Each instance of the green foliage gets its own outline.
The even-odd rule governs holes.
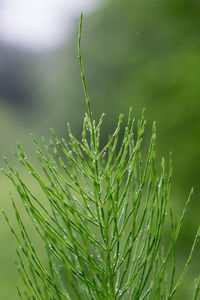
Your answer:
[[[18,269],[24,283],[25,294],[18,289],[20,299],[96,299],[172,299],[187,270],[199,238],[200,228],[197,232],[187,261],[182,272],[177,279],[175,275],[176,267],[176,243],[181,227],[185,213],[191,198],[192,190],[180,217],[175,220],[172,213],[168,208],[168,202],[172,176],[171,159],[168,173],[166,169],[162,158],[160,175],[157,175],[155,163],[156,129],[153,123],[152,134],[147,155],[143,153],[141,146],[146,122],[143,112],[136,129],[135,122],[130,108],[127,124],[124,129],[122,142],[117,141],[122,130],[123,115],[120,115],[116,129],[102,149],[100,145],[100,132],[103,119],[103,114],[97,125],[93,118],[85,80],[80,46],[82,29],[82,17],[81,15],[79,38],[79,62],[88,111],[85,116],[83,124],[82,141],[78,140],[72,133],[69,124],[68,129],[70,139],[68,143],[63,139],[59,139],[52,129],[53,138],[48,145],[44,140],[41,147],[32,135],[39,162],[43,171],[43,175],[30,163],[20,143],[15,157],[35,179],[46,197],[48,204],[43,203],[31,190],[14,167],[5,159],[9,171],[2,170],[6,176],[11,180],[20,196],[27,213],[40,237],[48,259],[48,267],[43,261],[38,254],[13,198],[12,202],[19,228],[19,233],[11,224],[5,212],[5,217],[20,247],[20,251],[17,250],[18,260]],[[165,222],[170,214],[171,237],[167,247],[164,238]],[[198,299],[199,291],[199,278],[196,284],[193,299]]]
[[[87,71],[87,80],[91,99],[95,100],[93,111],[95,118],[103,110],[107,116],[103,124],[104,140],[113,128],[113,121],[120,112],[128,110],[130,106],[134,107],[134,113],[138,118],[140,109],[145,107],[148,124],[155,120],[158,125],[158,135],[159,141],[158,156],[166,155],[172,150],[175,163],[174,173],[175,183],[173,187],[176,194],[177,201],[182,205],[181,200],[191,187],[194,186],[196,195],[196,206],[198,206],[200,167],[199,152],[199,113],[200,109],[199,92],[200,64],[200,37],[199,33],[200,21],[200,1],[192,0],[170,0],[166,1],[160,0],[109,0],[101,2],[102,6],[87,17],[85,29],[88,38],[83,41],[85,50],[84,60]],[[47,73],[53,74],[51,82],[46,82],[46,89],[43,93],[41,99],[47,98],[48,103],[52,103],[54,109],[61,119],[66,120],[66,116],[78,136],[80,123],[74,116],[80,116],[83,109],[83,104],[81,90],[81,83],[79,79],[79,68],[74,49],[76,41],[73,34],[71,40],[66,42],[66,46],[50,57],[47,64],[43,66],[44,70],[52,70]],[[192,211],[193,217],[190,221],[194,229],[197,224],[198,214],[194,203]],[[66,128],[60,123],[59,133],[63,136]],[[60,100],[59,108],[56,101],[59,92]],[[41,79],[49,79],[48,74],[44,74]]]

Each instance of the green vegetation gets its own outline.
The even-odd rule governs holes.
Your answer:
[[[41,168],[34,168],[19,143],[16,156],[24,168],[35,180],[39,185],[45,199],[41,201],[41,196],[35,194],[17,170],[5,159],[8,170],[3,170],[4,174],[11,180],[19,195],[26,211],[41,240],[45,253],[40,254],[33,243],[32,238],[22,218],[16,203],[12,197],[12,202],[19,230],[15,229],[4,211],[5,217],[20,247],[17,251],[18,259],[18,269],[24,284],[22,288],[17,288],[20,299],[113,299],[170,299],[174,296],[184,277],[189,265],[199,238],[200,227],[197,232],[189,256],[181,273],[176,274],[176,244],[187,208],[191,198],[191,192],[182,213],[179,218],[173,218],[173,209],[169,209],[168,204],[172,173],[171,158],[169,168],[166,172],[165,159],[161,161],[160,176],[156,167],[156,129],[153,123],[152,134],[147,154],[142,147],[142,143],[146,121],[143,112],[136,129],[135,122],[130,108],[127,124],[123,130],[123,116],[120,115],[116,129],[102,148],[100,142],[101,127],[103,120],[103,114],[97,125],[94,121],[84,75],[80,45],[82,29],[82,15],[81,17],[79,39],[79,60],[82,79],[88,111],[85,116],[83,124],[82,137],[81,142],[73,135],[68,124],[69,142],[58,138],[52,129],[53,140],[40,146],[36,139],[32,136]],[[198,299],[199,290],[199,278],[196,283],[193,299]],[[165,231],[170,223],[172,232],[169,237]],[[118,138],[122,131],[122,142]],[[46,264],[45,254],[49,265]]]
[[[155,119],[158,127],[157,135],[159,140],[158,157],[167,156],[169,152],[173,150],[174,166],[174,183],[172,187],[176,196],[176,200],[182,207],[184,198],[192,185],[195,192],[192,212],[193,218],[188,222],[193,229],[197,226],[199,205],[198,197],[199,193],[200,164],[199,155],[200,115],[199,117],[200,105],[199,79],[200,75],[200,37],[199,33],[200,19],[200,1],[190,0],[170,0],[166,1],[160,0],[107,0],[102,2],[102,6],[87,17],[85,28],[87,38],[83,43],[85,51],[84,60],[87,73],[87,81],[91,97],[95,103],[93,110],[96,119],[102,110],[107,114],[103,124],[104,140],[114,127],[118,114],[128,110],[131,105],[134,109],[134,115],[139,117],[141,108],[145,107],[147,121],[147,132],[150,125]],[[69,120],[74,132],[78,135],[80,131],[80,123],[83,106],[79,68],[74,50],[76,46],[75,32],[64,47],[51,55],[43,68],[54,76],[42,75],[40,79],[47,82],[42,85],[43,91],[41,102],[46,95],[46,102],[50,103],[63,122],[60,121],[59,134],[65,135],[65,119]],[[60,102],[58,107],[56,100],[59,96]],[[190,232],[184,241],[189,239]],[[78,115],[78,120],[74,117]]]

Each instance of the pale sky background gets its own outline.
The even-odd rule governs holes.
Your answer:
[[[94,9],[99,0],[0,0],[0,40],[9,44],[21,46],[29,48],[33,50],[44,50],[55,46],[62,42],[63,40],[70,31],[73,24],[73,20],[79,16],[81,11],[86,12]]]

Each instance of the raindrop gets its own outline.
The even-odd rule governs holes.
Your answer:
[[[161,188],[161,179],[158,186],[159,191]]]

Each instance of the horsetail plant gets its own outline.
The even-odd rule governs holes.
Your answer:
[[[27,213],[40,237],[46,252],[48,264],[42,260],[38,254],[13,198],[12,203],[19,228],[19,232],[13,228],[5,212],[5,217],[20,247],[20,251],[17,250],[19,272],[24,283],[24,292],[18,291],[19,299],[55,300],[98,299],[172,299],[187,270],[199,238],[200,228],[197,232],[188,259],[182,272],[176,280],[175,274],[176,270],[175,247],[185,213],[191,198],[192,190],[181,216],[176,222],[172,215],[172,210],[168,209],[168,203],[172,172],[171,161],[167,172],[163,158],[161,164],[161,173],[158,177],[155,164],[156,128],[154,123],[148,152],[144,156],[141,146],[146,122],[143,112],[135,130],[135,122],[130,108],[127,124],[123,131],[122,124],[123,115],[120,115],[116,129],[104,147],[100,147],[100,132],[103,119],[102,115],[97,126],[93,118],[83,68],[81,52],[82,14],[81,14],[78,44],[78,56],[88,112],[83,120],[82,140],[80,141],[73,135],[68,124],[69,142],[58,138],[52,129],[53,140],[40,146],[36,139],[32,136],[39,161],[43,170],[42,175],[32,165],[19,143],[16,155],[19,161],[36,180],[48,202],[47,206],[32,192],[16,169],[5,159],[8,170],[3,170],[4,174],[11,180],[20,196]],[[171,221],[171,240],[164,250],[163,236],[167,211]],[[199,280],[198,278],[193,298],[198,300],[199,290]]]

